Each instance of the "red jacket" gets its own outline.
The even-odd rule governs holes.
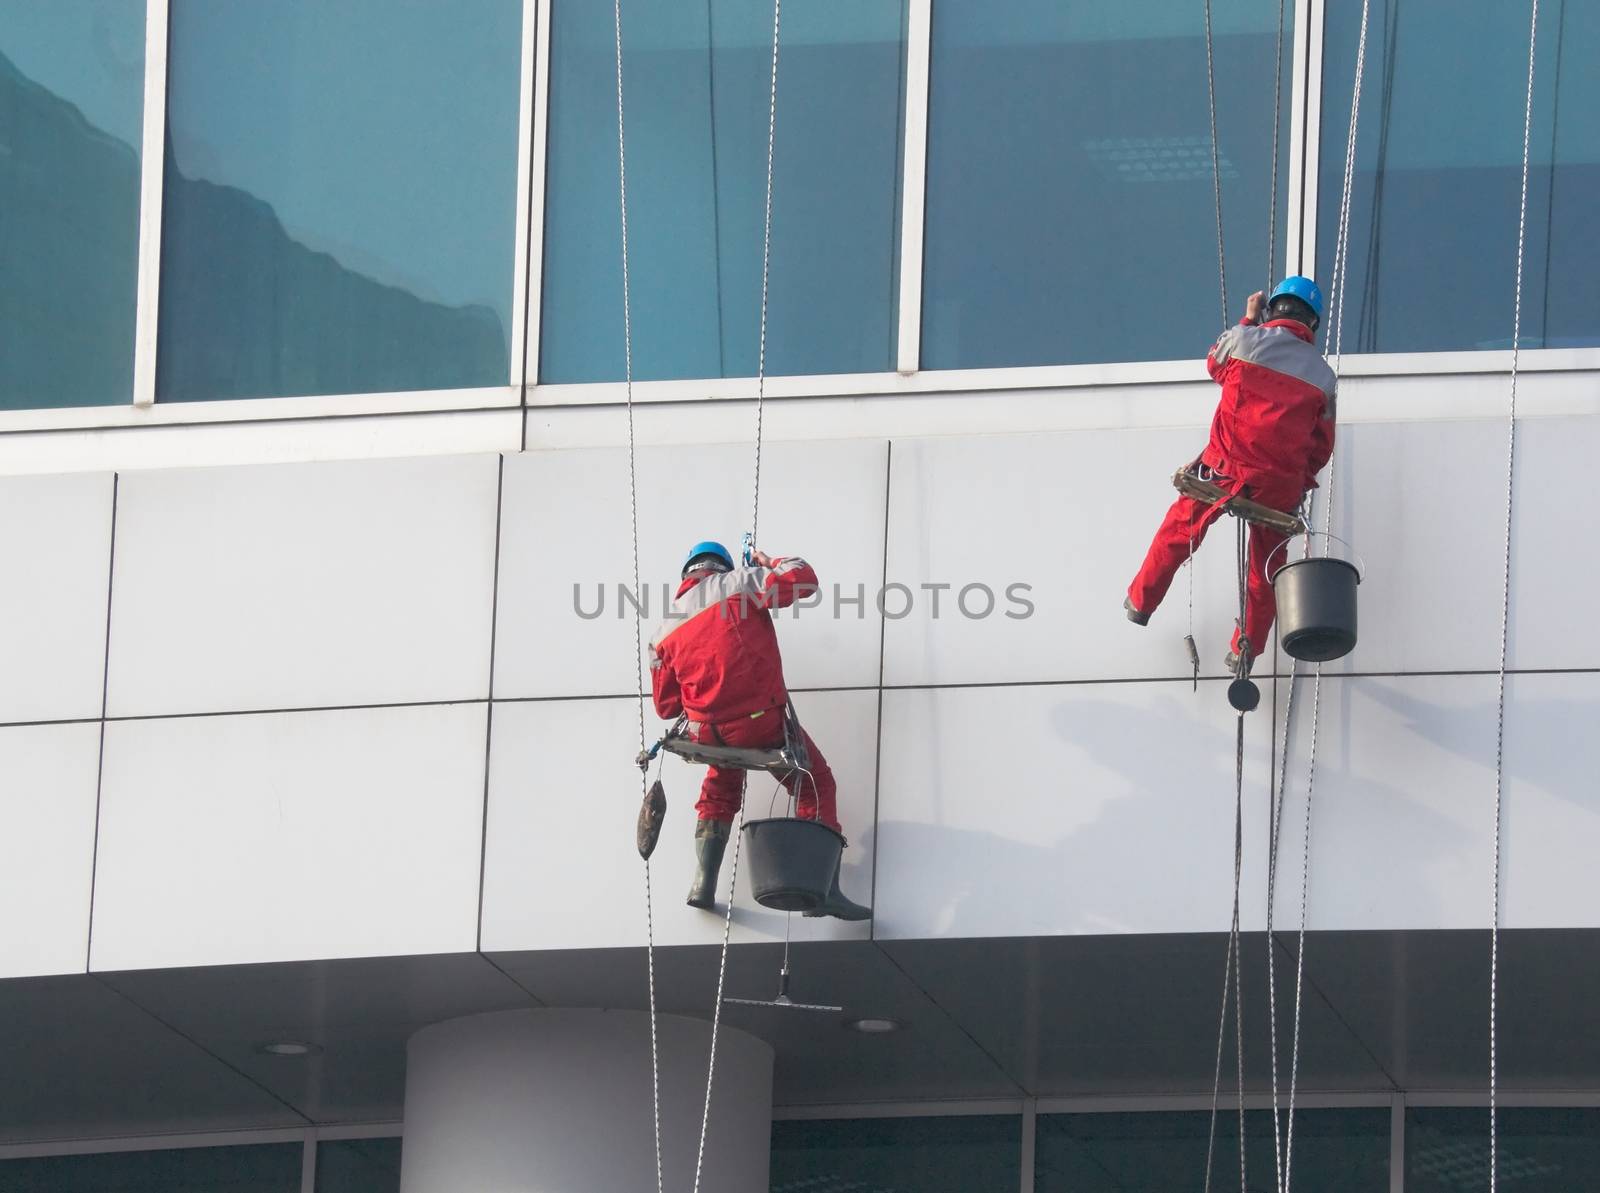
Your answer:
[[[776,560],[774,568],[740,566],[727,573],[704,573],[684,579],[649,650],[653,695],[657,714],[669,720],[687,711],[692,720],[714,723],[730,721],[785,704],[787,696],[776,632],[768,609],[788,607],[797,596],[817,591],[817,574],[801,557],[789,557]]]
[[[1204,463],[1226,476],[1256,486],[1280,488],[1297,485],[1303,490],[1315,487],[1315,477],[1331,456],[1334,442],[1336,377],[1313,342],[1313,334],[1297,321],[1280,319],[1258,326],[1242,323],[1225,331],[1207,356],[1208,370],[1224,391],[1214,416]]]

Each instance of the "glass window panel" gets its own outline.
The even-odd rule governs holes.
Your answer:
[[[773,1123],[770,1193],[912,1193],[1013,1193],[1020,1186],[1021,1118],[994,1116],[795,1121]]]
[[[300,1193],[302,1149],[299,1144],[276,1145],[236,1146],[54,1157],[0,1161],[0,1193]]]
[[[407,0],[174,0],[171,9],[168,150],[165,179],[158,397],[171,401],[507,385],[513,275],[521,21],[521,0]]]
[[[38,0],[0,0],[0,408],[54,407],[131,401],[135,327],[144,43],[144,0],[77,0],[73,3],[42,3]]]
[[[1038,1118],[1035,1193],[1123,1193],[1127,1190],[1197,1189],[1203,1184],[1210,1123],[1209,1112],[1042,1115]],[[1304,1193],[1389,1193],[1390,1111],[1386,1108],[1339,1110],[1296,1110],[1292,1184]],[[1246,1114],[1246,1165],[1250,1189],[1272,1189],[1275,1171],[1271,1112],[1261,1111]],[[1218,1115],[1212,1185],[1225,1189],[1238,1185],[1238,1114],[1226,1110]]]
[[[316,1158],[316,1193],[400,1193],[401,1141],[398,1137],[338,1141],[322,1140],[318,1142]]]
[[[770,0],[709,0],[692,4],[625,6],[624,22],[633,369],[637,379],[753,376],[757,370],[773,7]],[[776,125],[767,366],[770,375],[883,371],[892,367],[895,337],[905,0],[810,0],[783,11]],[[619,381],[624,374],[613,15],[610,5],[561,0],[553,8],[540,377],[545,382]]]
[[[1115,4],[1085,0],[940,0],[933,17],[924,268],[922,367],[939,369],[1202,357],[1221,324],[1202,5],[1186,0]],[[1218,134],[1232,322],[1242,312],[1245,298],[1282,268],[1268,269],[1277,7],[1248,0],[1215,0],[1214,17]],[[1280,120],[1276,260],[1283,260],[1292,28],[1286,13]]]
[[[1588,1193],[1600,1185],[1600,1109],[1502,1108],[1499,1112],[1498,1168],[1500,1185],[1520,1193]],[[1407,1193],[1455,1193],[1488,1187],[1488,1108],[1474,1108],[1407,1108],[1405,1144],[1405,1184]]]
[[[1373,352],[1509,348],[1513,314],[1529,19],[1528,5],[1489,0],[1372,0],[1350,220],[1344,351]],[[1600,345],[1600,239],[1594,235],[1593,214],[1600,206],[1600,80],[1600,5],[1576,0],[1545,0],[1540,7],[1527,219],[1522,341],[1524,348]],[[1317,248],[1322,276],[1332,276],[1361,5],[1358,0],[1331,0],[1327,6]]]

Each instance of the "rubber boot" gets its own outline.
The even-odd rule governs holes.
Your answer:
[[[804,917],[815,918],[829,916],[846,921],[863,921],[871,918],[872,912],[870,908],[859,905],[843,894],[839,884],[839,873],[837,867],[833,875],[829,891],[822,906],[814,910],[803,912]]]
[[[687,905],[701,909],[713,908],[719,870],[730,834],[731,823],[723,821],[702,819],[697,822],[694,839],[697,870],[687,898]]]

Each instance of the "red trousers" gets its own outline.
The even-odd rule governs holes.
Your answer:
[[[1127,594],[1137,610],[1149,615],[1160,604],[1180,566],[1190,557],[1191,545],[1197,550],[1211,524],[1226,512],[1226,505],[1208,505],[1180,495],[1169,509]],[[1248,572],[1245,631],[1258,658],[1266,647],[1276,611],[1274,592],[1264,573],[1263,563],[1288,537],[1256,522],[1249,525]],[[1274,509],[1291,511],[1297,508],[1304,494],[1297,484],[1244,486],[1221,477],[1214,477],[1221,486]],[[1236,628],[1230,649],[1237,649],[1238,633]]]
[[[797,815],[804,819],[816,819],[836,831],[842,831],[836,813],[836,781],[827,762],[808,733],[802,730],[805,748],[810,758],[810,775],[797,773],[784,778],[784,785],[797,801]],[[701,743],[763,749],[780,747],[784,739],[784,710],[780,706],[757,716],[714,724],[690,721],[687,729],[691,740]],[[696,808],[699,819],[732,822],[739,811],[745,774],[739,769],[711,767],[707,771]]]

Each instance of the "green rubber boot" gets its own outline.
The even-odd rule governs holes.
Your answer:
[[[711,909],[714,905],[718,874],[732,826],[728,822],[702,819],[697,822],[694,839],[697,870],[687,898],[687,905],[701,909]]]

